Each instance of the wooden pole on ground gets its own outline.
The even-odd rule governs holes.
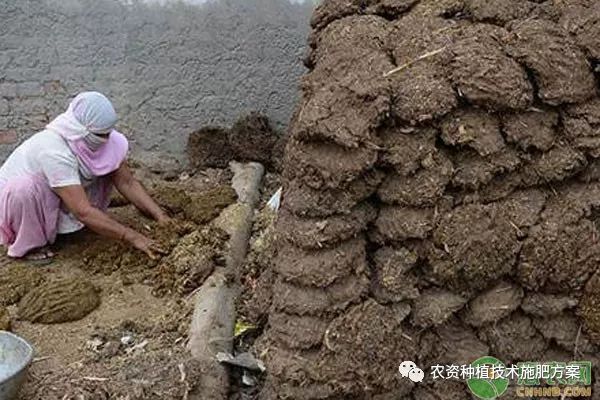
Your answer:
[[[194,311],[190,328],[188,347],[193,357],[201,363],[203,370],[202,382],[197,382],[198,390],[189,396],[189,400],[223,400],[227,398],[229,386],[227,369],[214,358],[218,352],[232,353],[233,347],[233,340],[236,317],[235,303],[240,291],[240,273],[246,254],[252,226],[254,210],[258,206],[260,185],[264,174],[264,167],[258,163],[241,164],[233,161],[230,166],[234,174],[232,185],[238,195],[238,201],[224,210],[214,223],[223,229],[230,235],[225,268],[217,268],[197,292],[194,299]]]

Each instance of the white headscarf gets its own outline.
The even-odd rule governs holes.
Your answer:
[[[114,171],[120,166],[126,156],[128,148],[128,143],[125,137],[114,129],[117,119],[116,113],[110,101],[103,94],[96,92],[83,92],[76,96],[71,102],[66,112],[58,116],[45,127],[49,130],[57,133],[66,140],[69,146],[79,161],[79,168],[81,173],[87,180],[94,176],[102,176]]]
[[[112,131],[117,121],[117,115],[111,102],[102,94],[98,92],[82,92],[72,100],[67,111],[59,116],[48,125],[47,128],[58,132],[67,140],[72,142],[80,140],[84,141],[92,151],[98,150],[101,146],[107,142],[108,138],[95,135],[95,134],[106,135]]]

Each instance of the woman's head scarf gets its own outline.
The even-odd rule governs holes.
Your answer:
[[[111,102],[103,94],[96,92],[83,92],[76,96],[71,102],[66,112],[60,115],[47,125],[47,129],[57,133],[66,140],[69,146],[87,172],[94,176],[100,176],[108,174],[118,169],[125,158],[128,150],[128,143],[126,138],[114,129],[117,119],[117,115]]]

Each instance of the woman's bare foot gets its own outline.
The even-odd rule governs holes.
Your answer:
[[[50,249],[46,248],[41,248],[32,251],[25,256],[25,260],[36,264],[40,264],[44,265],[52,262],[55,255]]]

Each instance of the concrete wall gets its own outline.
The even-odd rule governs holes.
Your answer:
[[[134,155],[162,168],[171,168],[173,161],[182,161],[188,133],[206,124],[230,124],[239,114],[254,110],[264,111],[281,127],[287,123],[298,95],[298,81],[304,70],[302,62],[312,4],[294,0],[148,0],[144,2],[133,0],[3,0],[0,10],[0,147],[0,161],[22,140],[39,129],[65,108],[70,97],[83,90],[99,90],[108,95],[114,102],[121,119],[118,127],[131,138]]]

